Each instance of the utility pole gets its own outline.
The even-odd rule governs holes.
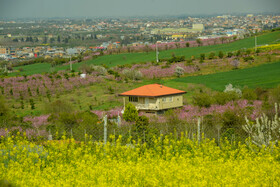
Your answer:
[[[73,58],[71,58],[72,56],[71,54],[70,57],[70,71],[72,71],[72,63],[71,59]]]
[[[255,53],[257,50],[257,36],[255,34]]]
[[[158,57],[159,51],[158,53],[157,41],[156,43],[156,60],[157,64],[159,61]]]

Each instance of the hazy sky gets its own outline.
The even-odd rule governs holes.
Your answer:
[[[34,18],[51,17],[85,17],[108,16],[149,16],[172,15],[179,15],[186,14],[184,15],[201,14],[207,14],[240,13],[252,13],[271,12],[280,13],[280,0],[0,0],[0,18],[22,18],[30,17]]]

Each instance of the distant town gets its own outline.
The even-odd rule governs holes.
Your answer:
[[[199,39],[209,39],[225,37],[236,37],[238,40],[256,33],[275,28],[280,27],[280,15],[262,15],[248,14],[243,16],[225,15],[221,15],[212,17],[158,18],[140,18],[126,19],[122,18],[86,19],[61,19],[29,20],[18,20],[10,21],[4,20],[0,21],[0,59],[9,61],[14,60],[26,60],[41,57],[47,58],[58,57],[68,58],[72,56],[78,55],[86,51],[91,51],[114,50],[124,47],[148,46],[156,43],[164,43],[188,41]]]

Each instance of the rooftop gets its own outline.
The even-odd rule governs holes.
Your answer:
[[[132,96],[149,97],[156,97],[168,95],[183,94],[187,92],[176,89],[168,87],[158,84],[150,84],[148,85],[142,86],[138,88],[132,90],[119,94],[119,96]]]

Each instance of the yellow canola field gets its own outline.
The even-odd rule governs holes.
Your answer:
[[[128,145],[120,138],[116,140],[112,137],[112,141],[104,147],[101,143],[88,142],[86,143],[77,143],[73,140],[53,141],[38,145],[21,138],[11,138],[1,139],[0,148],[0,179],[7,181],[16,186],[280,186],[280,151],[279,147],[264,148],[260,149],[252,145],[248,146],[240,143],[231,144],[225,140],[219,147],[214,141],[205,139],[199,143],[183,137],[179,139],[167,137],[164,140],[162,136],[155,139],[153,145],[141,144],[131,141],[127,141],[132,143]]]
[[[275,50],[280,49],[280,43],[278,44],[274,44],[268,45],[260,46],[257,48],[264,51]]]

